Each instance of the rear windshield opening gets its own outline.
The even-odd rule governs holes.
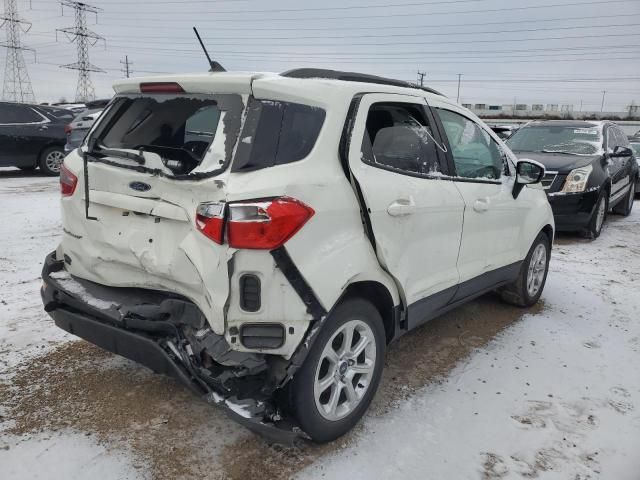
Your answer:
[[[175,174],[187,174],[203,164],[206,156],[207,171],[220,170],[229,162],[240,128],[240,121],[243,108],[242,98],[238,95],[208,95],[192,96],[147,95],[117,98],[108,110],[95,134],[99,148],[114,150],[133,150],[137,152],[153,152],[160,156],[164,165]]]

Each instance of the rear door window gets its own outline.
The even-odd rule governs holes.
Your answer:
[[[362,145],[362,160],[372,165],[407,173],[422,175],[432,175],[443,171],[437,151],[439,147],[433,135],[433,131],[426,118],[423,106],[419,104],[383,102],[371,105],[367,118],[365,134]]]
[[[21,124],[40,123],[46,121],[46,118],[39,114],[30,107],[25,105],[9,105],[0,105],[0,124]]]
[[[248,107],[247,117],[234,162],[233,171],[248,171],[296,162],[308,157],[316,142],[325,119],[325,111],[320,108],[296,103],[262,100],[253,100]]]

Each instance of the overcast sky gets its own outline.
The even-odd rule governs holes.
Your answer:
[[[640,103],[640,0],[521,0],[517,2],[501,0],[325,0],[319,3],[308,0],[191,0],[93,0],[92,4],[103,9],[97,16],[88,15],[88,27],[106,38],[106,49],[102,42],[91,48],[90,61],[107,72],[91,74],[98,98],[111,96],[111,82],[122,76],[120,61],[128,54],[135,76],[207,70],[206,62],[190,28],[197,25],[214,58],[228,70],[277,71],[310,66],[358,71],[415,81],[418,70],[426,73],[425,83],[455,99],[458,74],[462,73],[461,103],[550,103],[583,105],[583,110],[600,110],[602,90],[606,90],[605,111],[620,111],[633,101]],[[73,10],[61,7],[55,0],[31,0],[18,0],[21,15],[33,23],[31,31],[22,36],[22,43],[37,49],[37,64],[31,54],[24,54],[38,102],[75,98],[77,71],[61,69],[58,65],[76,62],[76,46],[54,30],[74,25]]]

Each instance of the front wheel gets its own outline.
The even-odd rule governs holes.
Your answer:
[[[316,442],[328,442],[343,435],[355,426],[366,411],[378,387],[383,367],[386,347],[385,334],[382,319],[377,309],[368,301],[361,299],[350,299],[339,305],[330,315],[313,345],[304,363],[295,376],[292,383],[291,400],[294,413],[302,429]]]
[[[623,216],[627,216],[631,213],[635,199],[636,191],[636,179],[630,179],[632,180],[630,184],[629,191],[622,201],[621,201],[611,210],[615,213]]]
[[[39,165],[42,172],[53,177],[59,175],[61,166],[65,157],[64,147],[54,146],[48,148],[43,151],[40,157]]]
[[[545,285],[547,276],[550,257],[550,241],[548,237],[545,233],[541,232],[535,240],[522,265],[517,280],[500,291],[504,301],[522,307],[529,307],[534,305],[539,300]]]
[[[606,190],[602,190],[591,218],[583,233],[586,238],[595,239],[600,235],[607,216],[608,206],[608,193]]]

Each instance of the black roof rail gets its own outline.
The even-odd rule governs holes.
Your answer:
[[[329,79],[356,82],[370,83],[408,88],[419,89],[436,95],[445,96],[437,91],[428,87],[422,87],[409,82],[372,75],[353,72],[348,72],[325,69],[309,68],[299,68],[290,70],[279,74],[284,77],[306,79],[316,78]]]

